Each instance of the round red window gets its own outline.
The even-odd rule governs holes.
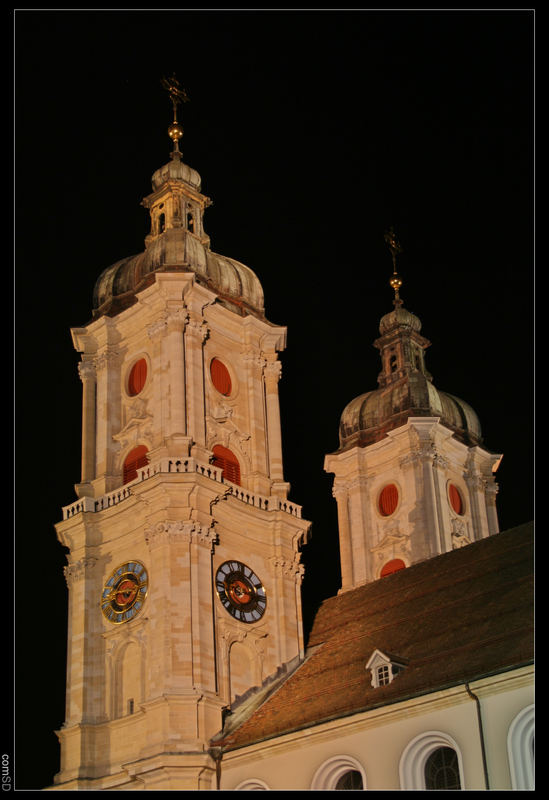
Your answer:
[[[218,359],[214,358],[210,365],[210,370],[212,382],[217,391],[223,395],[228,396],[231,394],[232,386],[230,374],[226,366]]]
[[[141,392],[145,384],[147,376],[147,363],[145,359],[141,358],[135,363],[131,369],[128,380],[128,394],[131,396],[135,396]]]
[[[454,484],[449,484],[449,496],[450,504],[452,508],[458,515],[462,515],[464,512],[464,507],[463,500],[461,494],[459,490]]]
[[[378,505],[380,513],[384,516],[389,516],[395,512],[398,502],[398,489],[394,484],[386,485],[381,492],[379,498]]]

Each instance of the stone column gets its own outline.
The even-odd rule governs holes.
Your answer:
[[[95,477],[96,426],[96,369],[93,361],[84,360],[80,362],[78,366],[79,374],[83,384],[82,397],[82,446],[81,469],[81,484],[92,482]],[[79,497],[86,493],[84,487],[79,487]]]
[[[107,347],[95,360],[97,374],[96,417],[96,468],[96,491],[97,495],[105,494],[121,483],[121,476],[114,473],[113,463],[114,449],[112,434],[119,431],[120,427],[121,396],[120,389],[120,358],[118,352]]]
[[[209,456],[206,443],[205,404],[204,369],[204,362],[203,347],[209,333],[206,320],[191,316],[185,330],[185,343],[187,395],[188,434],[194,443],[190,454],[202,460],[207,460]]]
[[[267,438],[262,376],[266,361],[254,351],[241,355],[246,366],[248,397],[248,401],[251,441],[250,455],[252,484],[248,487],[253,491],[266,495],[270,494],[270,482],[267,478],[269,471],[267,456]]]
[[[485,497],[486,501],[486,510],[488,525],[488,532],[490,536],[499,532],[499,524],[496,505],[496,498],[499,488],[493,477],[490,477],[486,482],[486,493]]]
[[[273,492],[286,499],[289,485],[284,484],[280,414],[278,391],[278,383],[281,373],[282,366],[279,360],[265,363],[264,374],[266,405],[269,469],[270,478],[274,481]]]
[[[185,330],[188,318],[186,309],[178,308],[170,312],[167,318],[166,352],[169,363],[169,384],[170,414],[167,426],[167,438],[180,452],[173,452],[174,455],[188,454],[187,425],[187,396],[185,376],[185,349],[184,344]]]
[[[86,621],[87,608],[90,604],[86,595],[90,593],[90,587],[96,586],[90,574],[98,561],[94,558],[85,558],[65,566],[64,571],[69,593],[67,667],[66,716],[65,727],[88,721],[103,709],[91,709],[88,697],[90,691],[88,669],[89,650],[92,645],[87,639],[86,632],[88,628]],[[97,603],[97,614],[99,619],[99,604]]]
[[[342,584],[342,591],[345,591],[353,587],[354,582],[353,567],[353,553],[352,546],[348,503],[349,505],[348,488],[347,483],[337,479],[337,476],[334,481],[332,492],[337,504],[339,538],[340,560]]]

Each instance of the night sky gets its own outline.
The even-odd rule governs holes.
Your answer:
[[[533,519],[533,439],[534,219],[533,213],[534,13],[527,11],[76,11],[17,11],[14,16],[15,198],[15,692],[16,788],[27,789],[48,786],[59,767],[56,735],[64,719],[67,590],[62,570],[67,558],[53,527],[61,518],[61,507],[76,500],[73,486],[80,481],[81,384],[69,329],[91,320],[93,286],[100,272],[119,259],[143,251],[150,220],[140,200],[151,192],[150,175],[169,160],[171,104],[159,81],[175,72],[191,99],[180,108],[183,160],[202,175],[202,190],[214,203],[204,216],[213,251],[244,262],[256,272],[264,288],[267,319],[289,327],[280,390],[285,469],[292,497],[312,523],[312,540],[302,555],[307,570],[303,591],[307,630],[318,602],[339,590],[337,517],[331,476],[323,472],[324,455],[337,450],[339,416],[351,398],[376,388],[381,363],[374,343],[380,318],[392,309],[391,258],[382,234],[393,224],[404,250],[399,260],[404,306],[421,317],[423,334],[432,342],[426,361],[436,387],[466,400],[479,415],[487,450],[505,454],[497,478],[501,530]],[[3,752],[13,752],[8,730]]]

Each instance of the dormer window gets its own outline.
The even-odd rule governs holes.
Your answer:
[[[371,671],[371,685],[375,688],[390,684],[397,675],[404,669],[405,665],[404,661],[382,652],[376,649],[372,654],[365,667]]]

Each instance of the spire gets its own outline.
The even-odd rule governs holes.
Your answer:
[[[190,101],[185,89],[180,84],[174,73],[170,79],[162,78],[161,81],[163,87],[168,93],[172,102],[174,119],[168,129],[168,134],[173,142],[173,149],[170,158],[180,160],[181,154],[179,147],[179,141],[183,135],[183,128],[177,120],[177,107],[180,103]]]
[[[389,282],[395,293],[395,297],[393,303],[396,308],[402,306],[402,300],[400,299],[399,290],[402,285],[402,280],[396,269],[396,256],[403,251],[401,246],[395,234],[393,226],[391,226],[384,236],[384,238],[388,245],[391,252],[393,264],[393,274]]]

